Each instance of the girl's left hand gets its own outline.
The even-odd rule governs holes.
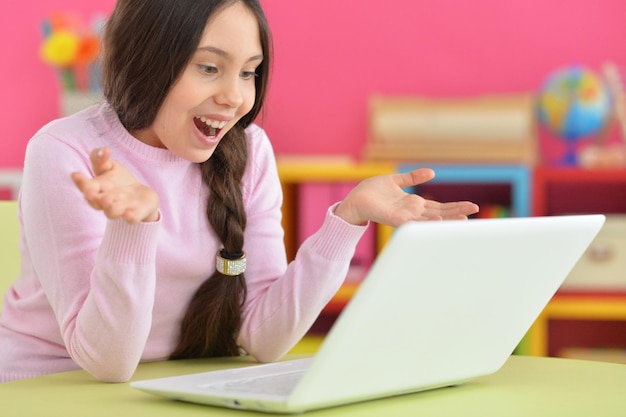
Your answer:
[[[335,214],[349,223],[357,225],[371,221],[396,227],[409,221],[423,220],[467,219],[469,215],[479,212],[479,208],[476,204],[466,201],[443,203],[427,199],[415,194],[406,193],[403,188],[422,184],[434,178],[435,174],[432,169],[422,168],[407,173],[382,175],[369,178],[359,183],[336,208]]]

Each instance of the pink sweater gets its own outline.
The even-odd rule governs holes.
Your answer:
[[[81,368],[103,381],[120,382],[131,378],[139,362],[165,360],[177,343],[180,321],[195,290],[214,271],[216,254],[220,246],[205,216],[206,190],[201,181],[199,166],[177,157],[167,150],[147,146],[128,134],[107,104],[92,107],[74,116],[52,122],[40,130],[28,143],[19,206],[19,218],[21,222],[22,275],[6,293],[0,323],[0,382]],[[238,343],[244,351],[263,362],[278,360],[303,336],[343,281],[356,245],[366,227],[349,225],[328,211],[323,226],[302,245],[294,262],[287,266],[281,223],[282,193],[271,145],[263,129],[253,125],[247,129],[251,157],[243,181],[244,202],[248,215],[244,249],[248,259],[246,274],[248,291]],[[109,146],[115,159],[134,173],[139,180],[156,190],[161,200],[161,218],[158,222],[130,225],[121,220],[110,221],[101,213],[90,208],[70,179],[70,172],[77,171],[92,174],[88,154],[95,147]]]

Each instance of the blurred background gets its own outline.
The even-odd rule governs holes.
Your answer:
[[[548,74],[563,66],[583,65],[597,71],[605,61],[624,61],[626,54],[626,29],[622,17],[626,15],[626,3],[620,0],[551,0],[539,2],[519,0],[394,0],[387,2],[355,0],[261,0],[273,31],[275,50],[274,72],[263,124],[269,133],[278,154],[345,154],[360,157],[366,140],[368,98],[373,94],[413,94],[431,96],[464,96],[480,94],[536,91]],[[43,24],[57,11],[76,13],[87,22],[101,15],[107,16],[114,7],[115,0],[24,0],[7,3],[0,19],[0,47],[5,58],[0,69],[0,113],[4,131],[0,156],[0,167],[21,167],[25,143],[41,125],[60,115],[59,93],[60,85],[56,72],[39,57],[39,50],[43,40]]]

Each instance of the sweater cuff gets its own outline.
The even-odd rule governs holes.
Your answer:
[[[108,220],[99,255],[116,262],[125,263],[139,263],[141,264],[154,263],[156,258],[157,238],[160,227],[161,220],[153,222],[142,222],[134,224],[129,224],[123,219],[116,219],[114,220]]]
[[[363,225],[352,225],[334,214],[335,208],[340,203],[335,203],[327,210],[324,222],[318,232],[311,236],[312,240],[311,245],[314,250],[322,256],[330,260],[340,260],[352,258],[357,244],[369,226],[369,222]]]

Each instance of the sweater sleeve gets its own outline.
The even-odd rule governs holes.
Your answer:
[[[150,329],[155,287],[155,256],[159,223],[142,223],[131,226],[122,220],[109,221],[102,213],[91,208],[71,180],[70,173],[77,170],[92,176],[87,152],[75,148],[52,136],[41,134],[32,139],[27,148],[20,204],[26,249],[36,274],[54,312],[64,345],[74,361],[98,379],[113,382],[127,381],[132,375],[141,357]]]
[[[334,206],[327,211],[324,222],[320,229],[303,243],[297,253],[295,260],[287,266],[281,221],[282,193],[274,156],[264,133],[261,143],[267,142],[265,146],[256,146],[255,163],[249,176],[251,182],[247,188],[247,203],[248,223],[246,230],[246,253],[249,261],[246,276],[248,287],[248,295],[244,309],[243,321],[238,340],[240,346],[259,361],[266,362],[277,360],[289,351],[305,334],[344,281],[357,244],[367,227],[350,225],[333,214]]]

